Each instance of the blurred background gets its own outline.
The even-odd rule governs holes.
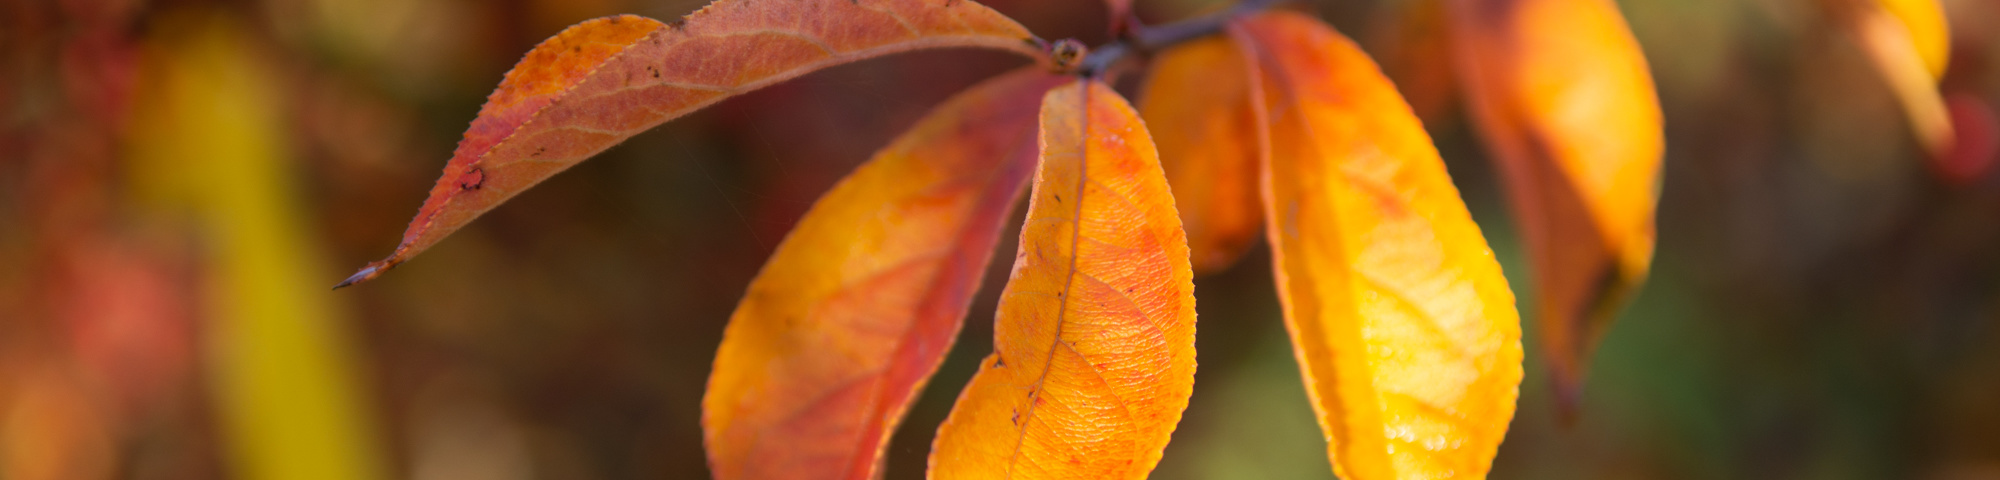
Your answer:
[[[335,292],[326,289],[356,268],[389,252],[486,95],[521,54],[570,23],[619,12],[674,19],[700,6],[697,0],[11,0],[0,5],[0,479],[602,479],[706,477],[698,406],[723,325],[752,275],[814,198],[932,106],[961,88],[1025,62],[1007,54],[960,50],[909,54],[838,67],[736,98],[639,136],[515,199],[380,281]],[[1893,96],[1858,48],[1803,0],[1619,0],[1652,64],[1667,115],[1668,148],[1654,276],[1601,346],[1576,425],[1560,427],[1532,332],[1521,404],[1492,478],[2000,479],[2000,183],[1991,153],[1934,160],[1919,152]],[[1229,271],[1197,280],[1201,316],[1199,388],[1155,479],[1331,479],[1280,320],[1264,251]],[[1523,302],[1533,298],[1519,245],[1488,162],[1448,91],[1406,84]],[[1954,54],[1942,87],[1966,135],[1992,142],[2000,80],[2000,1],[1946,0]],[[956,349],[892,443],[888,479],[921,479],[931,435],[991,344],[993,302],[1008,265],[997,261]],[[1403,81],[1426,62],[1408,43],[1407,0],[1321,0],[1310,7],[1369,47]],[[1105,15],[1095,1],[988,0],[1044,37],[1104,42]],[[1216,6],[1208,0],[1138,0],[1141,17],[1157,23]]]

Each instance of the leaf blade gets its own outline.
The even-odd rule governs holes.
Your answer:
[[[1453,48],[1474,121],[1505,181],[1510,203],[1525,238],[1537,291],[1542,350],[1548,359],[1563,412],[1572,413],[1593,351],[1619,310],[1643,282],[1649,270],[1655,242],[1654,222],[1664,147],[1663,119],[1647,62],[1616,5],[1607,0],[1508,0],[1452,3]]]
[[[731,96],[834,65],[915,49],[951,47],[994,48],[1038,56],[1037,41],[1027,30],[1001,14],[969,0],[815,0],[781,3],[776,0],[719,0],[671,25],[631,15],[603,18],[579,23],[534,48],[507,76],[475,120],[392,255],[367,266],[339,286],[366,281],[420,253],[480,215],[522,191],[638,133]]]
[[[995,350],[960,396],[938,434],[929,462],[933,478],[1144,478],[1157,463],[1191,393],[1195,365],[1193,284],[1184,236],[1150,140],[1134,110],[1101,82],[1081,80],[1049,92],[1042,105],[1041,157],[1013,276],[1003,294],[996,323]]]
[[[832,472],[857,480],[873,479],[894,427],[952,345],[1009,213],[1033,169],[1035,120],[1041,95],[1064,79],[1030,68],[985,82],[947,101],[819,200],[777,250],[750,287],[726,331],[704,399],[704,431],[715,478],[825,478]]]
[[[1521,376],[1518,316],[1510,290],[1479,230],[1469,216],[1420,122],[1371,60],[1350,41],[1314,19],[1290,12],[1271,12],[1243,20],[1230,29],[1262,67],[1269,119],[1269,152],[1262,175],[1265,214],[1281,301],[1310,399],[1329,441],[1328,453],[1337,475],[1350,479],[1484,477],[1511,418]]]
[[[1139,112],[1157,141],[1159,155],[1188,236],[1195,271],[1199,274],[1219,272],[1231,266],[1254,244],[1262,224],[1257,182],[1257,119],[1250,102],[1250,79],[1244,59],[1228,37],[1216,36],[1183,44],[1160,53],[1154,60],[1139,102]]]
[[[1853,39],[1872,63],[1903,110],[1912,133],[1922,148],[1933,158],[1947,158],[1952,154],[1957,140],[1950,112],[1937,86],[1949,57],[1949,40],[1940,6],[1931,0],[1822,0],[1821,4],[1832,21]]]

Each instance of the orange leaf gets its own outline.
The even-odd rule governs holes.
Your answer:
[[[1950,112],[1937,88],[1937,81],[1944,69],[1948,54],[1948,37],[1941,10],[1934,0],[1821,0],[1833,22],[1848,31],[1879,72],[1904,109],[1913,133],[1922,147],[1934,158],[1950,157],[1956,140]]]
[[[1033,169],[1036,106],[1043,93],[1068,79],[1034,68],[990,80],[946,102],[823,197],[788,236],[749,289],[726,331],[703,403],[706,441],[716,479],[843,478],[874,479],[891,432],[952,344],[1010,211]]]
[[[1260,62],[1269,116],[1269,154],[1263,174],[1265,217],[1281,301],[1310,400],[1329,441],[1328,451],[1337,475],[1350,480],[1409,478],[1483,478],[1512,417],[1521,377],[1520,331],[1513,297],[1495,259],[1457,193],[1435,148],[1416,117],[1374,63],[1350,41],[1313,18],[1290,12],[1272,12],[1243,20],[1230,30]]]
[[[1196,273],[1211,273],[1228,268],[1251,246],[1261,226],[1256,178],[1258,152],[1256,115],[1251,106],[1246,65],[1236,47],[1225,37],[1218,36],[1182,44],[1157,55],[1138,106],[1149,130],[1156,134],[1161,160],[1185,225]]]
[[[419,253],[503,201],[633,135],[722,99],[833,65],[914,49],[946,47],[986,47],[1039,55],[1038,40],[1017,23],[973,1],[958,0],[720,0],[671,25],[636,16],[607,17],[583,22],[538,45],[509,73],[484,106],[392,255],[361,270],[342,285],[368,280]]]
[[[1655,243],[1654,221],[1663,148],[1661,112],[1647,63],[1615,4],[1608,0],[1460,0],[1452,5],[1454,49],[1475,122],[1501,172],[1532,264],[1539,302],[1540,343],[1552,369],[1563,412],[1573,411],[1587,363],[1604,331],[1647,274]]]
[[[1094,479],[1144,478],[1153,469],[1188,403],[1195,369],[1195,301],[1185,238],[1151,140],[1133,109],[1108,86],[1090,79],[1050,91],[1041,107],[1041,156],[1013,274],[1002,296],[995,328],[995,353],[988,356],[939,431],[929,460],[933,478]]]

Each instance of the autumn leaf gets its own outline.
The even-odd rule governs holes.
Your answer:
[[[1212,273],[1228,268],[1254,243],[1261,225],[1257,180],[1257,116],[1252,110],[1248,77],[1242,72],[1248,67],[1234,45],[1225,37],[1215,36],[1176,46],[1156,56],[1139,100],[1139,111],[1158,144],[1160,158],[1186,228],[1194,269],[1198,273]]]
[[[1944,70],[1949,54],[1949,38],[1941,9],[1934,0],[1820,0],[1830,19],[1850,35],[1873,64],[1903,108],[1913,134],[1932,158],[1951,157],[1956,142],[1951,113],[1937,88],[1937,81]]]
[[[1572,412],[1590,356],[1618,311],[1647,276],[1655,241],[1654,221],[1663,148],[1662,116],[1647,63],[1614,3],[1609,0],[1453,0],[1451,15],[1454,53],[1473,118],[1504,178],[1513,210],[1526,244],[1538,293],[1540,342],[1551,367],[1563,412]]]
[[[1876,0],[1882,8],[1902,24],[1927,71],[1933,79],[1941,78],[1946,70],[1950,55],[1950,34],[1944,11],[1938,0]]]
[[[939,431],[929,460],[932,478],[1093,479],[1145,478],[1157,463],[1191,395],[1195,365],[1195,303],[1186,241],[1150,137],[1134,110],[1110,88],[1092,79],[1050,91],[1041,106],[1041,156],[1013,274],[1003,293],[995,326],[995,352],[986,358]]]
[[[750,287],[724,335],[704,402],[704,423],[712,470],[718,479],[841,478],[874,479],[890,434],[954,341],[1008,214],[1034,168],[1037,104],[1045,92],[1068,79],[1031,68],[990,80],[949,100],[819,200],[784,241]]]
[[[1443,163],[1417,118],[1375,64],[1350,41],[1315,19],[1291,12],[1271,12],[1242,20],[1229,30],[1258,61],[1269,118],[1269,155],[1262,175],[1264,208],[1280,299],[1312,407],[1328,440],[1328,452],[1336,474],[1350,480],[1413,478],[1483,478],[1512,417],[1522,374],[1518,319],[1513,297],[1497,263],[1448,176]]]
[[[635,134],[729,97],[833,65],[914,49],[949,47],[996,48],[1039,57],[1039,40],[1012,20],[970,0],[720,0],[671,25],[630,14],[581,22],[536,46],[509,72],[477,116],[393,254],[362,269],[342,285],[368,280],[421,252],[503,201]]]

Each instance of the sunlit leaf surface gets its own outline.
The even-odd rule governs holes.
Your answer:
[[[1280,297],[1310,401],[1328,440],[1328,453],[1337,475],[1349,480],[1483,478],[1511,421],[1522,375],[1519,321],[1511,292],[1490,249],[1468,213],[1422,125],[1373,62],[1350,41],[1315,19],[1289,12],[1271,12],[1241,21],[1230,30],[1262,66],[1271,150],[1263,176],[1265,213]]]
[[[1107,85],[1081,80],[1050,92],[1041,105],[1041,156],[1013,274],[1003,294],[995,326],[995,352],[988,356],[940,429],[930,456],[930,475],[936,479],[1144,479],[1157,463],[1191,395],[1195,365],[1195,303],[1186,240],[1152,142],[1136,112]]]
[[[734,315],[719,351],[704,402],[704,425],[711,464],[717,478],[874,479],[890,434],[952,345],[1009,213],[1035,167],[1038,105],[1043,93],[1067,79],[1031,68],[978,85],[948,101],[818,201],[783,242],[752,285]]]

